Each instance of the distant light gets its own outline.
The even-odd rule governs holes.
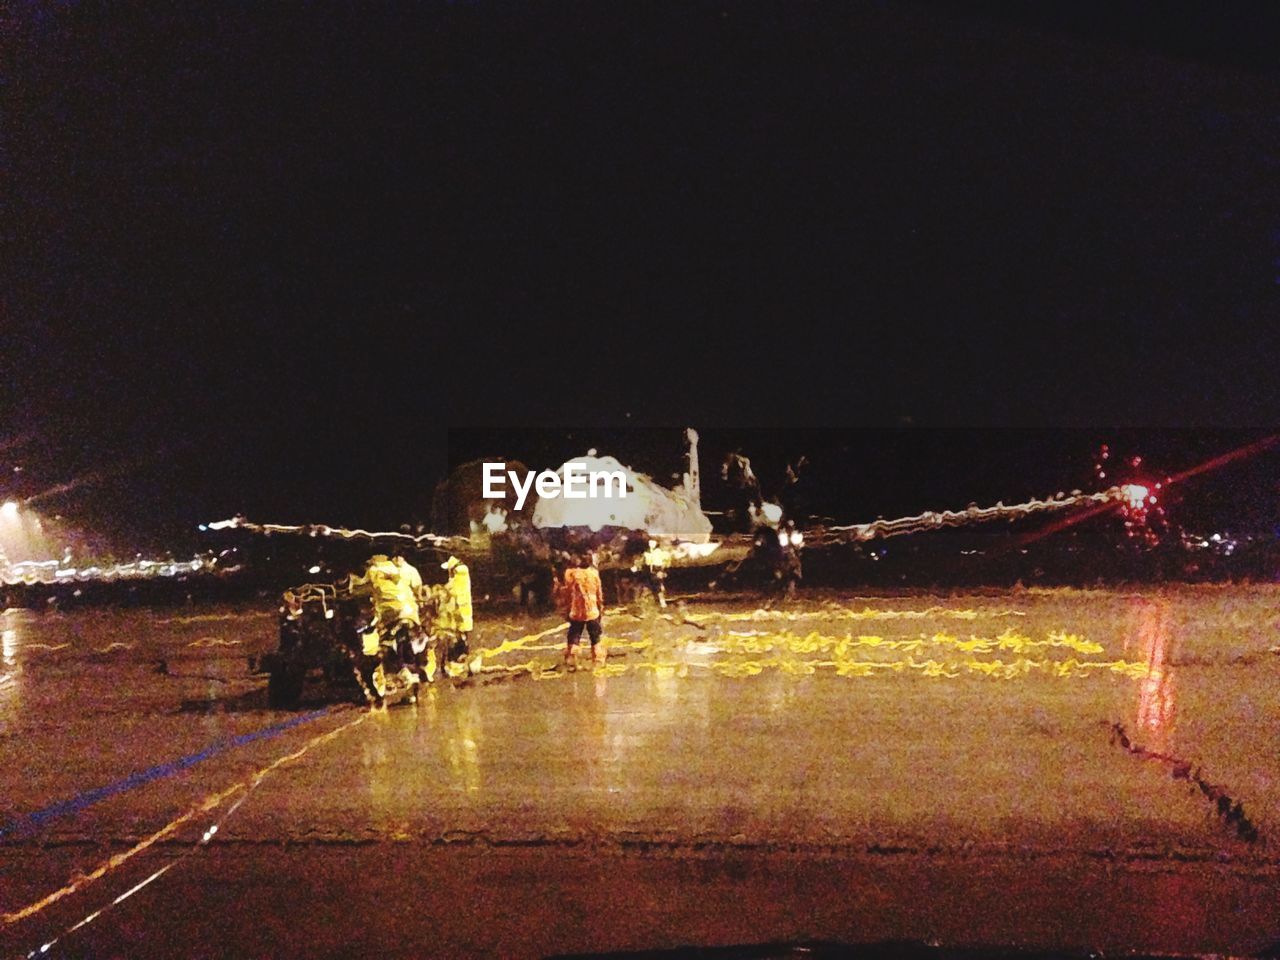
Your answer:
[[[487,509],[482,521],[486,530],[491,534],[503,532],[507,529],[506,518],[506,511],[499,508],[493,508],[492,506]]]
[[[198,525],[198,530],[201,532],[206,532],[210,529],[207,524],[202,523]]]
[[[11,500],[5,502],[0,509],[0,517],[8,519],[16,518],[19,512],[19,506],[17,502]]]
[[[321,572],[321,566],[317,564],[309,568],[308,572],[311,574],[317,574]]]
[[[1125,484],[1120,487],[1120,494],[1131,509],[1138,510],[1142,508],[1148,497],[1150,492],[1146,486],[1139,484]]]

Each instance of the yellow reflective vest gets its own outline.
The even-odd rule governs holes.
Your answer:
[[[373,601],[375,613],[380,624],[387,625],[398,620],[405,620],[420,626],[420,616],[417,598],[417,588],[421,586],[421,576],[413,566],[407,563],[398,563],[384,556],[374,556],[360,585],[367,583]]]
[[[471,584],[468,566],[462,563],[458,563],[450,570],[446,587],[449,602],[444,605],[440,617],[440,626],[462,633],[469,633],[473,628],[473,618]]]

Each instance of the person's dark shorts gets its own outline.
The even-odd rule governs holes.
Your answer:
[[[568,645],[573,645],[579,642],[585,626],[589,636],[590,643],[593,647],[601,640],[602,631],[601,618],[588,621],[578,621],[570,620],[569,624],[567,640]]]

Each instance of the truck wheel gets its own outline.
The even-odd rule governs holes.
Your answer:
[[[279,665],[270,675],[268,683],[268,705],[274,709],[293,709],[297,707],[301,699],[304,676],[304,672],[294,667]]]

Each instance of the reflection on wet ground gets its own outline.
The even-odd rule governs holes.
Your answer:
[[[1136,714],[1136,726],[1150,737],[1155,750],[1165,750],[1168,746],[1168,740],[1175,718],[1175,702],[1174,671],[1169,661],[1172,657],[1169,607],[1167,599],[1152,600],[1143,598],[1134,601],[1137,624],[1135,632],[1136,646],[1145,662],[1145,672],[1138,680],[1138,704]]]
[[[605,622],[606,662],[568,672],[561,662],[563,634],[555,620],[482,609],[473,645],[485,650],[483,672],[472,680],[437,683],[417,704],[371,713],[329,703],[324,687],[309,688],[303,712],[273,713],[246,662],[275,643],[270,611],[5,613],[0,628],[0,768],[8,773],[0,821],[9,823],[112,783],[128,787],[42,822],[35,837],[0,841],[0,909],[12,914],[195,810],[136,858],[22,922],[48,934],[145,878],[138,861],[208,838],[180,872],[267,844],[302,850],[407,843],[428,851],[530,851],[543,878],[632,856],[721,861],[787,856],[815,863],[928,862],[962,889],[975,863],[1005,872],[1012,861],[1070,863],[1104,894],[1109,871],[1156,870],[1184,877],[1188,896],[1275,894],[1279,867],[1265,830],[1280,814],[1273,726],[1280,709],[1280,657],[1273,655],[1280,589],[1238,587],[1152,592],[1022,591],[996,596],[812,597],[781,611],[699,600],[660,617],[657,610],[611,611]],[[1067,944],[1078,902],[1064,889],[1055,909],[1025,917],[1034,941]],[[1240,946],[1208,915],[1197,926],[1183,912],[1161,947]],[[176,871],[117,909],[138,924],[137,899],[172,920]],[[260,883],[272,859],[244,853],[242,882]],[[187,756],[202,758],[161,778],[137,778],[139,773]],[[1126,920],[1108,943],[1144,947]],[[917,914],[896,933],[915,936],[930,926]],[[833,909],[828,923],[847,937],[849,920]],[[962,932],[965,918],[948,915],[938,926]],[[257,732],[302,720],[268,739]],[[769,892],[803,902],[803,890]]]

